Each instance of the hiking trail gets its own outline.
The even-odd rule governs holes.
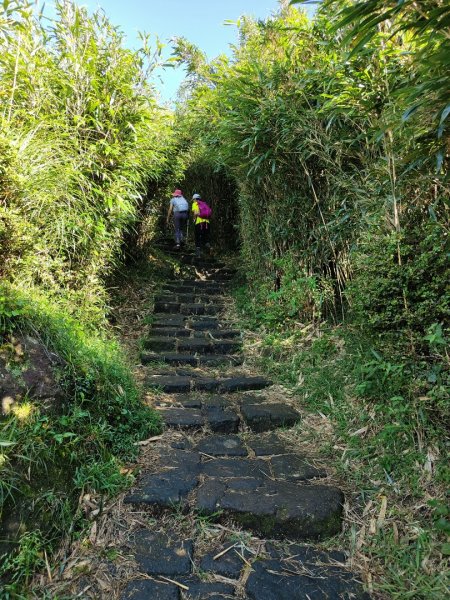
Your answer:
[[[120,600],[215,600],[233,598],[268,600],[368,599],[356,577],[346,566],[346,555],[340,551],[324,551],[313,544],[340,533],[344,500],[342,490],[327,481],[327,469],[313,457],[297,453],[281,433],[302,421],[298,411],[272,393],[273,383],[263,376],[248,373],[242,365],[241,334],[225,317],[227,285],[234,275],[234,270],[211,258],[196,260],[188,251],[180,256],[182,262],[195,265],[197,278],[170,280],[156,296],[150,334],[145,341],[141,359],[146,368],[146,388],[157,391],[155,405],[165,424],[164,433],[143,446],[141,461],[142,471],[135,485],[124,497],[122,509],[135,517],[133,529],[125,532],[121,549],[133,558],[132,576],[122,574],[116,584]],[[160,248],[170,255],[172,243],[160,244]]]

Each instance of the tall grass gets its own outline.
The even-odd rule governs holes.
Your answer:
[[[240,42],[229,59],[222,57],[208,64],[191,43],[178,41],[175,50],[188,67],[190,85],[178,113],[179,129],[196,141],[202,152],[189,152],[194,173],[198,156],[216,173],[222,168],[238,187],[237,221],[244,290],[239,299],[248,327],[259,330],[258,359],[263,368],[294,388],[303,406],[327,416],[333,431],[331,453],[342,446],[343,455],[337,466],[347,479],[373,507],[382,493],[387,495],[393,534],[385,528],[369,541],[363,541],[371,522],[360,533],[353,530],[353,543],[362,547],[367,564],[377,561],[376,588],[399,598],[443,598],[446,582],[440,571],[440,562],[447,553],[448,514],[442,490],[446,480],[444,425],[449,420],[447,327],[450,310],[447,288],[448,182],[448,8],[445,2],[325,0],[312,21],[285,1],[278,12],[264,22],[242,17],[238,25]],[[399,543],[396,516],[413,525],[403,527]]]
[[[1,415],[0,454],[0,524],[14,513],[22,523],[15,540],[9,540],[16,551],[0,561],[1,593],[15,597],[42,563],[42,556],[66,534],[83,530],[84,515],[78,501],[84,494],[105,495],[117,492],[128,480],[121,472],[121,464],[136,457],[136,441],[160,429],[157,415],[143,404],[126,357],[107,329],[108,298],[104,283],[123,258],[124,244],[138,224],[149,185],[156,186],[167,171],[173,146],[170,114],[158,106],[150,79],[158,53],[151,50],[145,37],[143,50],[133,51],[125,48],[123,35],[100,10],[92,15],[69,0],[56,0],[56,16],[50,20],[38,13],[35,2],[15,0],[0,2],[0,346],[2,352],[15,336],[31,335],[59,358],[55,374],[64,393],[63,400],[48,412],[32,394],[17,400],[9,413]]]
[[[146,79],[154,64],[154,57],[148,49],[134,52],[124,48],[122,35],[99,10],[91,18],[85,10],[66,0],[56,3],[56,19],[49,21],[36,14],[32,6],[22,2],[4,3],[0,8],[3,33],[0,39],[0,94],[4,99],[2,119],[2,185],[0,193],[1,276],[9,280],[39,286],[58,296],[70,295],[70,311],[82,306],[81,315],[87,305],[100,316],[105,300],[102,282],[120,258],[124,233],[135,224],[139,201],[145,195],[149,181],[158,181],[168,160],[171,145],[170,116],[157,106],[152,88]]]

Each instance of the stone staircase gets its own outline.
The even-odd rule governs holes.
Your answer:
[[[150,337],[143,342],[142,363],[149,366],[147,386],[158,392],[156,406],[165,422],[167,442],[159,445],[151,471],[143,473],[135,488],[125,498],[125,503],[155,515],[175,513],[224,525],[232,524],[260,539],[260,552],[256,555],[232,536],[208,549],[197,547],[196,539],[185,539],[164,527],[138,529],[130,538],[129,546],[142,576],[127,582],[121,594],[121,600],[216,600],[230,598],[246,598],[254,600],[280,600],[365,599],[369,598],[347,567],[345,555],[339,551],[323,552],[310,544],[341,532],[344,496],[341,490],[327,482],[327,471],[308,457],[298,453],[276,432],[280,428],[289,428],[301,422],[300,414],[287,403],[271,400],[270,381],[265,377],[246,374],[242,368],[241,335],[222,315],[227,303],[226,289],[234,271],[211,259],[205,259],[199,264],[191,254],[183,253],[179,260],[195,267],[199,278],[167,283],[156,298]],[[172,442],[171,431],[184,433]]]

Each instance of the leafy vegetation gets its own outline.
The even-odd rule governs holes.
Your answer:
[[[0,439],[0,515],[12,526],[13,539],[3,539],[2,552],[16,547],[16,552],[5,559],[0,568],[0,577],[8,575],[9,583],[4,588],[12,593],[18,590],[41,563],[44,549],[48,551],[63,535],[83,530],[84,514],[79,503],[85,494],[112,495],[129,483],[129,477],[122,474],[123,461],[135,458],[137,451],[135,442],[160,430],[160,422],[156,414],[141,402],[140,395],[123,354],[115,343],[83,326],[60,310],[56,312],[54,307],[43,295],[31,294],[10,286],[2,286],[0,298],[0,314],[4,329],[2,350],[7,350],[15,336],[28,332],[38,337],[47,350],[59,359],[55,370],[63,396],[49,407],[32,396],[24,396],[10,407],[2,418],[2,433]],[[19,379],[21,364],[13,354],[6,364],[8,371],[17,370]],[[23,521],[19,531],[9,520],[11,514]],[[50,373],[43,371],[41,377],[48,377]]]
[[[69,0],[56,1],[56,17],[49,19],[37,12],[36,2],[6,0],[0,3],[0,122],[0,366],[3,375],[20,385],[28,365],[19,341],[28,337],[55,359],[53,372],[42,370],[41,378],[54,377],[63,395],[49,407],[32,391],[2,398],[0,446],[0,519],[3,523],[1,553],[16,548],[0,565],[3,597],[15,597],[64,534],[81,531],[85,517],[79,500],[86,494],[113,495],[129,481],[122,473],[123,462],[136,456],[136,441],[160,429],[159,418],[143,404],[126,357],[112,337],[107,326],[108,297],[105,283],[124,255],[125,245],[139,220],[149,185],[157,186],[169,167],[172,144],[171,116],[157,104],[149,79],[161,46],[152,51],[144,35],[140,52],[125,49],[122,34],[101,11],[92,15]],[[10,515],[16,515],[17,523],[11,523]],[[11,527],[11,535],[6,535],[4,527]]]
[[[446,551],[445,525],[436,525],[445,506],[443,490],[447,481],[445,429],[449,417],[447,331],[449,305],[447,287],[448,187],[448,7],[446,2],[325,1],[321,4],[313,21],[284,1],[278,13],[263,22],[242,18],[238,24],[240,41],[231,58],[220,57],[209,63],[193,44],[179,39],[174,52],[187,65],[188,85],[178,111],[179,129],[199,144],[203,163],[209,161],[211,172],[223,171],[236,182],[238,197],[235,219],[239,224],[243,278],[247,286],[236,294],[244,325],[259,332],[257,361],[268,371],[294,388],[305,404],[333,422],[335,446],[344,449],[338,468],[363,494],[363,500],[374,505],[381,495],[386,495],[394,534],[382,527],[368,541],[352,530],[368,564],[375,564],[376,588],[398,598],[442,598],[447,585],[440,566]]]
[[[35,14],[32,3],[18,2],[2,2],[0,16],[2,26],[0,62],[1,69],[0,90],[3,101],[1,148],[0,259],[1,278],[43,288],[57,298],[67,298],[66,306],[73,314],[80,307],[78,317],[101,320],[104,309],[105,294],[102,282],[120,258],[124,232],[134,224],[142,196],[146,193],[148,182],[158,180],[166,168],[171,146],[170,116],[156,104],[148,77],[156,61],[146,39],[142,51],[133,52],[123,47],[123,36],[100,11],[89,17],[86,10],[68,1],[56,2],[56,20],[48,21]]]
[[[7,352],[16,336],[31,334],[60,359],[54,373],[65,392],[65,403],[49,412],[31,397],[22,397],[2,419],[0,505],[34,506],[40,517],[23,533],[18,550],[1,567],[11,575],[8,594],[18,593],[61,533],[77,531],[84,519],[77,500],[83,493],[113,494],[127,483],[119,464],[133,456],[137,439],[159,428],[154,414],[142,405],[126,360],[110,336],[105,315],[108,310],[107,278],[113,276],[125,252],[135,254],[155,236],[159,222],[160,199],[175,182],[188,192],[200,191],[213,203],[216,233],[223,246],[239,250],[246,289],[236,292],[243,322],[261,336],[257,361],[300,395],[303,403],[332,423],[333,433],[321,449],[331,455],[343,449],[337,467],[365,504],[361,528],[348,530],[355,554],[374,566],[374,588],[397,598],[442,598],[447,590],[440,563],[448,553],[449,512],[442,492],[448,480],[444,429],[449,417],[447,331],[449,311],[446,260],[448,225],[449,9],[445,1],[323,0],[313,21],[286,0],[269,20],[256,22],[244,16],[237,24],[240,40],[230,57],[220,56],[209,63],[201,49],[181,37],[175,42],[173,61],[185,65],[187,74],[175,116],[158,106],[149,79],[161,48],[152,51],[146,36],[138,53],[124,48],[122,36],[101,11],[92,16],[68,0],[57,0],[55,20],[37,14],[33,3],[15,0],[0,3],[0,96],[2,100],[0,146],[0,317],[2,351]],[[5,369],[20,380],[22,365],[11,358]],[[386,499],[384,519],[372,515],[381,497]]]

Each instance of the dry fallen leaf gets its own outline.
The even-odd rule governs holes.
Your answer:
[[[367,432],[368,428],[368,426],[364,426],[366,427],[363,427],[354,432],[349,434],[351,436],[349,437],[360,436]]]
[[[382,496],[380,509],[377,522],[377,528],[379,529],[382,527],[385,520],[386,513],[387,507],[387,498],[386,496]]]

